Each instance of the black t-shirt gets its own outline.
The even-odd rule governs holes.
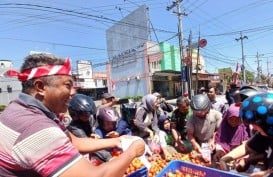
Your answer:
[[[267,169],[272,168],[273,166],[273,138],[268,137],[264,136],[257,132],[247,143],[248,146],[253,150],[259,153],[265,153],[267,154],[266,159],[266,164],[265,164]]]
[[[90,137],[90,136],[92,132],[92,128],[89,122],[84,122],[80,120],[73,120],[67,128],[68,130],[76,136],[79,137]]]
[[[251,137],[247,143],[248,146],[255,151],[259,153],[261,153],[265,152],[265,151],[268,147],[269,145],[270,147],[270,139],[271,141],[273,140],[269,138],[261,135],[261,134],[257,132],[253,137]]]

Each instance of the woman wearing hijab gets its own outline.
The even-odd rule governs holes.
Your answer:
[[[142,99],[142,101],[139,108],[137,109],[134,121],[134,123],[137,129],[135,133],[136,133],[136,135],[141,137],[144,138],[148,138],[152,140],[155,139],[159,140],[158,139],[158,135],[159,131],[158,124],[158,120],[157,116],[156,111],[158,108],[158,104],[157,97],[152,94],[146,94]]]
[[[236,147],[240,145],[245,141],[249,139],[249,134],[248,134],[246,126],[242,123],[240,118],[239,115],[240,103],[234,103],[230,105],[230,106],[226,113],[225,113],[221,124],[216,134],[215,140],[216,144],[216,151],[214,155],[213,156],[213,160],[214,162],[218,162],[221,157]]]

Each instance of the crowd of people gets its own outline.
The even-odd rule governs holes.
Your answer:
[[[232,169],[250,176],[273,176],[273,156],[272,152],[273,144],[273,93],[258,90],[257,88],[248,86],[226,91],[226,102],[217,98],[217,87],[211,87],[189,98],[185,95],[178,97],[175,106],[171,105],[158,93],[144,95],[141,102],[129,116],[125,115],[126,111],[116,109],[115,105],[120,104],[119,99],[108,93],[104,93],[101,97],[101,104],[97,106],[90,96],[77,93],[73,86],[70,61],[53,55],[45,54],[34,54],[26,57],[20,71],[8,71],[7,75],[17,77],[22,83],[22,92],[19,97],[10,103],[0,115],[0,133],[2,137],[0,144],[0,174],[4,176],[58,176],[65,177],[76,176],[81,177],[94,176],[123,176],[127,168],[134,158],[153,154],[160,154],[165,157],[175,152],[188,153],[195,151],[204,161],[211,163],[211,167],[223,170],[228,170]],[[64,125],[60,117],[69,116],[72,121]],[[117,157],[113,158],[115,150],[123,151]],[[91,163],[94,158],[101,163],[97,166]],[[124,142],[129,143],[128,148],[123,148]]]
[[[128,166],[135,157],[142,156],[145,152],[145,144],[143,140],[127,136],[123,136],[115,138],[100,139],[90,138],[89,130],[85,137],[77,137],[83,135],[87,132],[81,132],[76,136],[60,122],[58,115],[67,111],[69,102],[75,93],[73,86],[73,79],[71,75],[71,65],[69,59],[64,59],[48,54],[34,54],[26,57],[20,71],[11,70],[5,74],[16,77],[22,82],[22,92],[19,97],[10,103],[0,115],[0,133],[2,137],[0,143],[0,172],[1,176],[25,176],[29,177],[40,176],[81,177],[95,176],[99,177],[106,176],[123,176]],[[117,157],[99,166],[92,166],[84,154],[110,148],[121,147],[124,141],[129,141],[130,139],[134,140],[126,150]],[[96,115],[90,104],[90,112],[81,112],[84,114]],[[76,119],[87,120],[80,117],[80,113]]]

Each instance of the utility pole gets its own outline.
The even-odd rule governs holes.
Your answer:
[[[187,72],[188,76],[188,88],[189,98],[191,99],[194,94],[192,92],[192,45],[191,47],[192,43],[192,31],[190,31],[188,42],[187,55],[188,58],[186,59],[191,61],[189,62],[188,60],[188,74]]]
[[[271,78],[269,70],[269,64],[272,63],[268,61],[268,56],[267,58],[267,86],[271,85],[270,84]]]
[[[198,44],[197,53],[197,59],[195,60],[197,60],[195,68],[196,70],[196,85],[195,87],[196,91],[196,95],[198,91],[198,86],[199,88],[198,83],[198,72],[200,68],[199,69],[200,65],[200,49],[199,44]],[[200,28],[199,31],[198,42],[200,41]]]
[[[186,88],[186,84],[184,83],[182,79],[182,75],[184,64],[183,59],[184,61],[183,44],[183,32],[182,28],[183,30],[182,23],[182,16],[186,16],[186,14],[185,13],[181,13],[181,9],[180,4],[182,1],[183,0],[175,0],[177,1],[171,3],[173,4],[169,6],[167,6],[166,10],[169,11],[175,7],[176,5],[177,11],[178,12],[174,12],[178,17],[178,28],[179,44],[180,53],[181,67],[181,94],[183,94]]]
[[[270,77],[269,68],[269,64],[272,63],[268,61],[268,56],[267,58],[267,77]]]
[[[257,59],[257,66],[258,64],[257,69],[257,81],[260,82],[261,82],[261,74],[262,70],[260,66],[260,61],[263,61],[259,59],[261,55],[262,56],[264,55],[262,54],[258,54],[258,51],[256,57]]]
[[[246,83],[245,67],[245,61],[244,50],[243,41],[244,39],[248,39],[248,37],[247,36],[243,36],[241,31],[240,33],[240,38],[237,38],[234,40],[239,41],[240,39],[241,43],[242,55],[242,65],[241,69],[243,74],[243,82]]]

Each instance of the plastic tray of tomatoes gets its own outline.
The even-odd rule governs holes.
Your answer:
[[[127,176],[128,177],[147,177],[148,175],[148,169],[145,167],[143,167],[139,169]]]
[[[242,175],[237,174],[219,170],[190,163],[177,160],[172,160],[174,161],[169,162],[166,167],[161,170],[156,176],[157,177],[178,177],[176,176],[183,177],[217,177],[242,177]]]

